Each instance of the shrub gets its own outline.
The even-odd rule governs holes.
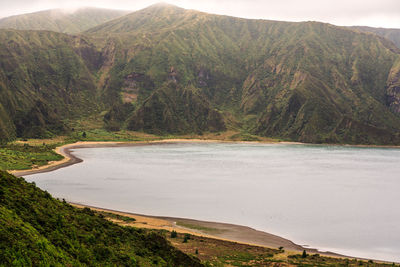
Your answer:
[[[184,237],[183,243],[187,243],[188,241],[188,239],[189,241],[191,237],[190,234],[185,234]]]
[[[177,232],[174,230],[172,230],[171,234],[171,238],[176,238],[177,236]]]

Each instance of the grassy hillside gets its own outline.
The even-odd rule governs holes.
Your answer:
[[[73,121],[97,113],[104,114],[104,127],[110,131],[133,130],[156,134],[198,134],[231,130],[245,134],[315,143],[390,144],[400,145],[400,49],[388,40],[373,34],[316,22],[294,23],[260,20],[251,20],[208,14],[164,4],[158,4],[97,26],[76,37],[53,32],[1,30],[0,66],[0,139],[4,140],[16,137],[43,137],[68,131],[68,125],[74,125]]]
[[[135,228],[119,226],[108,221],[88,209],[80,210],[53,198],[47,193],[28,183],[22,178],[17,178],[4,172],[0,171],[0,264],[7,266],[132,266],[202,266],[198,260],[188,256],[171,246],[165,238],[155,233],[143,231]]]
[[[101,54],[83,38],[70,36],[52,32],[30,31],[0,30],[0,85],[0,139],[9,139],[15,136],[34,137],[44,137],[54,134],[59,134],[67,130],[62,120],[67,117],[83,116],[96,111],[101,104],[96,102],[96,85],[93,74],[94,67],[101,59]]]
[[[45,30],[65,33],[76,34],[98,25],[119,17],[129,13],[128,11],[114,10],[95,8],[81,8],[76,10],[66,10],[58,9],[42,11],[28,14],[18,15],[0,19],[0,28],[5,29],[28,30]]]
[[[121,123],[121,127],[152,132],[166,132],[179,133],[188,129],[199,130],[197,118],[205,122],[205,115],[212,110],[224,118],[224,123],[219,119],[218,127],[205,126],[202,130],[219,130],[226,127],[263,135],[307,142],[360,143],[371,144],[400,144],[398,133],[400,129],[398,76],[399,49],[383,38],[327,24],[311,22],[301,23],[292,23],[258,20],[249,20],[208,14],[163,4],[159,4],[87,30],[88,37],[97,39],[107,53],[109,72],[102,72],[104,83],[104,96],[115,105],[132,103],[131,111],[125,108],[124,119]],[[196,115],[185,109],[185,106],[210,107]],[[184,96],[188,89],[199,97],[190,99]],[[171,82],[176,84],[176,89],[168,92],[159,88],[170,87]],[[176,114],[179,110],[191,120]],[[148,126],[143,126],[144,120]]]
[[[355,27],[351,27],[351,28],[364,32],[368,32],[376,34],[382,37],[386,38],[391,41],[399,48],[400,48],[400,29],[394,29],[380,28],[376,28],[364,26],[353,26]]]

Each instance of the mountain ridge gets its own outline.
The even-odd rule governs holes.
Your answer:
[[[360,31],[373,33],[385,38],[391,41],[399,48],[400,48],[400,29],[392,28],[379,28],[364,26],[351,26],[350,28]]]
[[[76,39],[66,42],[77,58],[87,69],[96,98],[90,97],[108,110],[104,118],[105,127],[111,130],[128,129],[160,134],[179,134],[193,132],[221,131],[231,129],[259,135],[313,143],[340,143],[399,144],[400,116],[400,86],[399,50],[392,42],[373,34],[319,22],[285,22],[236,18],[183,9],[175,6],[158,4],[93,27],[77,37],[62,37]]]
[[[52,9],[36,12],[2,18],[0,20],[0,28],[6,29],[29,30],[46,30],[64,33],[77,34],[95,26],[127,14],[131,11],[98,8],[90,7],[82,7],[74,10],[56,9]]]
[[[390,64],[394,64],[399,50],[391,43],[373,35],[354,32],[345,28],[328,24],[313,22],[292,23],[288,22],[248,20],[216,15],[210,15],[205,13],[171,7],[164,8],[158,6],[145,9],[137,13],[133,13],[89,30],[87,34],[100,36],[107,33],[108,37],[119,36],[121,47],[134,44],[133,40],[144,30],[152,32],[152,42],[144,44],[130,55],[130,50],[125,51],[126,60],[123,64],[134,64],[135,59],[141,61],[143,56],[140,51],[143,47],[152,50],[152,43],[157,43],[157,46],[164,45],[163,50],[169,63],[164,65],[163,70],[158,68],[157,73],[165,72],[163,77],[148,77],[154,82],[164,80],[171,79],[168,69],[173,68],[174,77],[178,82],[188,85],[196,80],[196,76],[207,76],[212,80],[210,73],[200,66],[208,63],[198,64],[206,58],[210,62],[214,61],[214,66],[219,66],[225,71],[224,76],[228,75],[229,79],[238,80],[236,85],[231,84],[242,96],[236,96],[236,101],[241,101],[239,112],[244,112],[251,116],[259,116],[258,112],[264,110],[271,110],[273,106],[281,110],[282,106],[274,104],[267,107],[261,102],[267,101],[268,95],[274,91],[282,93],[282,86],[276,85],[284,80],[279,76],[289,70],[287,78],[288,87],[293,89],[287,91],[295,99],[301,94],[301,99],[307,99],[305,89],[292,91],[301,83],[308,83],[307,87],[316,83],[320,83],[317,87],[313,86],[314,90],[320,90],[319,94],[327,94],[318,88],[338,87],[332,79],[340,79],[341,87],[358,87],[356,81],[365,80],[362,86],[370,88],[365,96],[360,95],[359,89],[354,88],[346,93],[348,97],[355,98],[351,101],[362,102],[366,101],[377,110],[381,110],[393,122],[398,120],[393,114],[384,110],[386,81],[391,67],[385,63],[385,74],[379,74],[380,85],[371,80],[367,82],[367,76],[359,77],[368,71],[377,72],[372,66],[365,68],[374,59],[366,54],[371,53],[390,53],[393,57]],[[288,125],[284,127],[286,138],[294,139],[309,142],[353,142],[348,134],[340,133],[339,138],[334,127],[363,127],[363,123],[340,123],[344,118],[353,117],[352,113],[356,112],[364,118],[357,118],[355,122],[365,119],[367,115],[363,112],[353,110],[351,102],[345,97],[338,95],[334,98],[342,98],[342,100],[328,102],[324,105],[330,109],[335,109],[336,125],[332,125],[331,133],[327,133],[323,136],[308,138],[306,133],[300,133],[295,129],[288,130],[295,127],[296,123],[287,121]],[[271,126],[252,126],[253,133],[282,137],[282,125],[278,128],[276,122],[258,118],[258,124],[267,124]],[[268,73],[275,77],[269,82],[277,88],[263,92],[259,89],[255,91],[252,79],[259,82],[258,72],[263,76]],[[217,96],[225,85],[220,84],[212,90],[205,87],[202,93],[207,96],[212,106],[224,105],[222,96]],[[360,53],[362,48],[358,47],[362,42],[370,43],[371,51],[366,53],[362,52],[363,57],[367,60],[364,65],[359,63],[359,59],[354,61],[353,66],[346,63],[346,58],[339,54],[346,53],[349,58],[362,55],[351,55],[355,53]],[[175,56],[184,60],[182,54],[189,55],[193,58],[193,46],[197,46],[195,52],[211,48],[213,49],[192,60],[185,58],[189,61],[180,67],[173,63]],[[331,63],[340,64],[342,69],[334,77],[324,77],[326,73],[331,72]],[[325,59],[330,57],[329,53],[325,53],[322,60],[318,59],[318,54],[329,47],[337,58],[330,59],[329,65]],[[232,66],[243,66],[239,68],[234,68],[237,76],[243,76],[238,78],[226,71],[230,67],[221,65],[221,61],[226,63],[228,58]],[[201,41],[192,33],[204,28],[209,32],[203,34]],[[373,124],[384,119],[380,118],[364,122],[374,128]],[[161,17],[148,11],[155,9],[160,13],[160,7],[165,16]],[[179,52],[164,41],[167,38],[169,42],[181,47]],[[315,74],[332,85],[323,84],[315,79]],[[336,42],[345,37],[345,41],[339,51]],[[189,44],[183,39],[190,37],[196,38],[196,42]],[[325,68],[322,72],[317,68],[309,69],[315,63]],[[210,55],[224,55],[225,59],[220,58],[216,59],[210,58]],[[168,25],[158,22],[168,16]],[[280,54],[280,63],[270,55]],[[186,67],[197,65],[195,73]],[[316,62],[312,62],[304,53],[309,53]],[[147,64],[153,68],[160,65],[149,62]],[[351,77],[345,78],[345,72],[355,74]],[[252,66],[247,66],[242,63],[251,60]],[[304,68],[307,63],[307,70],[297,71],[298,67]],[[386,128],[385,123],[380,123],[378,127]],[[252,68],[257,65],[261,66],[259,71]],[[208,84],[203,78],[196,87],[202,83]],[[345,102],[347,102],[347,111],[343,112]],[[378,46],[380,51],[371,52]],[[286,46],[287,47],[284,53],[279,52]],[[288,53],[294,53],[292,58],[288,57]],[[136,69],[135,72],[143,72],[143,70]],[[232,29],[230,25],[235,25],[236,29]],[[384,142],[393,142],[390,138]],[[342,88],[343,94],[348,89]],[[179,19],[172,17],[178,14]],[[200,47],[203,41],[206,46]],[[128,123],[128,127],[136,124]],[[308,131],[300,128],[300,132]],[[270,58],[263,63],[264,58]],[[316,135],[311,131],[310,136]],[[267,42],[271,46],[264,46]],[[296,61],[296,54],[300,61]],[[245,84],[244,88],[237,88]],[[224,98],[228,90],[223,93]],[[353,68],[362,68],[357,71]],[[330,88],[331,92],[337,89]],[[149,72],[150,76],[155,70]],[[128,40],[124,45],[124,39]],[[306,104],[302,100],[301,105]],[[133,127],[133,130],[141,129]],[[382,63],[389,59],[385,58]],[[271,118],[269,114],[264,115]],[[238,111],[237,106],[233,107]],[[355,49],[351,53],[350,49]],[[320,121],[325,121],[321,117]]]

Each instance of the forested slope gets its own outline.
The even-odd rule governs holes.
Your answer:
[[[110,222],[86,208],[82,210],[75,208],[68,204],[52,198],[50,194],[37,188],[34,184],[29,184],[22,178],[15,177],[5,172],[0,171],[0,265],[9,266],[141,266],[202,266],[199,261],[185,254],[171,246],[165,238],[156,233],[146,232],[142,230],[129,227],[122,227]]]

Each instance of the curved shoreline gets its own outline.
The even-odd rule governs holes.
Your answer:
[[[54,151],[65,158],[59,161],[50,162],[49,164],[27,170],[8,170],[9,173],[15,176],[20,177],[39,173],[43,173],[53,171],[62,168],[67,167],[74,164],[81,163],[83,160],[77,157],[71,153],[71,149],[84,148],[113,147],[125,147],[129,146],[150,145],[164,144],[183,143],[233,143],[256,144],[302,144],[304,143],[292,142],[257,142],[253,141],[249,142],[245,141],[233,141],[215,140],[193,139],[163,139],[165,140],[145,141],[120,142],[108,141],[101,142],[93,141],[85,141],[68,144],[58,147]]]
[[[27,170],[8,170],[9,173],[19,177],[40,173],[50,172],[62,168],[67,167],[74,164],[81,163],[83,160],[73,155],[70,150],[78,148],[114,147],[118,147],[144,145],[169,144],[178,143],[232,143],[255,144],[277,144],[286,145],[290,144],[316,146],[337,146],[344,147],[367,148],[377,148],[400,149],[400,146],[391,146],[369,145],[360,145],[338,144],[312,144],[297,142],[291,142],[283,141],[279,142],[267,141],[233,141],[221,140],[199,139],[161,139],[163,140],[145,141],[127,141],[122,142],[108,141],[82,141],[57,147],[54,151],[65,158],[59,161],[49,162],[49,164]]]
[[[316,253],[327,256],[343,258],[368,260],[370,259],[348,256],[328,251],[324,252],[315,248],[305,247],[297,244],[285,238],[245,226],[225,223],[202,221],[193,219],[144,215],[95,207],[84,204],[70,203],[75,206],[88,207],[100,211],[114,213],[129,217],[133,216],[135,217],[150,218],[162,220],[175,224],[171,229],[204,236],[216,239],[256,246],[275,248],[284,247],[285,249],[294,253],[301,253],[304,249],[309,253]],[[123,147],[149,145],[169,144],[180,143],[234,143],[257,144],[277,144],[320,145],[325,144],[309,144],[294,142],[258,142],[213,140],[195,139],[164,139],[166,140],[144,141],[120,142],[78,142],[57,147],[54,151],[65,158],[60,161],[51,162],[47,165],[42,166],[38,168],[27,170],[16,170],[8,172],[18,177],[40,173],[49,172],[72,165],[83,162],[83,160],[73,155],[71,149],[84,148],[113,147]],[[184,227],[176,225],[176,221],[183,221],[189,223],[193,223],[205,227],[215,228],[221,230],[221,234],[209,234]],[[376,146],[354,145],[336,145],[346,147],[381,148],[400,148],[397,146]],[[385,262],[379,260],[377,262]]]
[[[113,221],[126,226],[133,226],[138,228],[142,228],[173,231],[180,233],[187,233],[198,236],[221,240],[231,242],[254,246],[278,249],[281,247],[286,251],[292,254],[302,253],[304,250],[312,254],[318,254],[331,257],[352,259],[357,258],[328,251],[320,251],[316,248],[304,247],[295,243],[288,239],[266,232],[257,230],[253,228],[246,226],[220,222],[205,221],[193,219],[162,216],[158,216],[146,215],[103,208],[96,207],[84,204],[70,202],[71,205],[78,208],[89,208],[95,211],[115,214],[135,219],[136,221],[132,223],[124,223]],[[211,233],[207,233],[207,231],[200,230],[183,226],[179,224],[185,224],[202,228],[215,230]],[[356,259],[367,260],[363,258]]]

